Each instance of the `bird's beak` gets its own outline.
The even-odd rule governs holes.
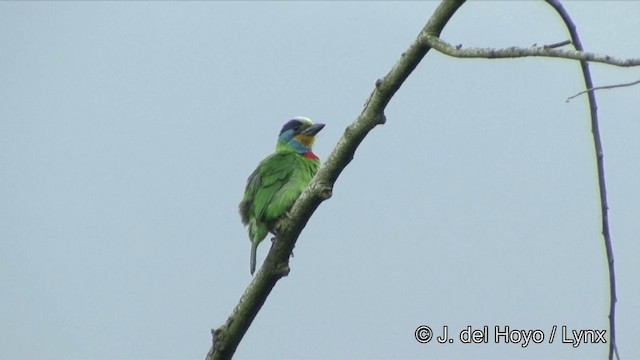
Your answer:
[[[315,135],[322,130],[325,125],[325,124],[318,123],[310,126],[302,131],[300,135],[313,136]]]

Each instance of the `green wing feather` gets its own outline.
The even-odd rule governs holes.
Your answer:
[[[292,151],[280,151],[271,155],[262,161],[248,179],[243,199],[239,206],[241,217],[244,224],[249,226],[249,233],[252,244],[251,259],[251,273],[255,268],[255,254],[257,246],[267,235],[274,223],[288,211],[316,173],[319,166],[319,161],[306,158]]]
[[[279,152],[271,155],[262,161],[248,179],[244,197],[240,205],[240,211],[243,223],[247,225],[251,225],[252,220],[259,223],[273,221],[283,214],[274,213],[273,208],[268,205],[276,200],[278,192],[282,189],[289,180],[295,171],[295,160],[296,154],[291,152]],[[251,234],[252,241],[261,240],[267,235],[265,233],[259,240]],[[269,207],[270,211],[266,212]]]

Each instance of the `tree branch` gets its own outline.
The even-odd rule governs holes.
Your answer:
[[[417,38],[402,55],[385,77],[376,81],[375,87],[368,99],[361,114],[346,130],[334,149],[307,188],[297,200],[286,218],[277,224],[278,234],[261,268],[257,273],[224,325],[212,331],[212,346],[205,359],[231,359],[239,343],[278,280],[290,273],[288,261],[298,237],[309,219],[321,202],[329,198],[334,184],[340,174],[353,158],[356,149],[368,133],[376,126],[385,122],[384,110],[393,96],[430,49],[426,39],[430,35],[438,36],[444,27],[459,7],[463,4],[465,0],[448,0],[441,3],[420,33]]]
[[[289,257],[302,230],[321,202],[331,197],[333,185],[346,166],[351,162],[358,146],[372,129],[386,121],[384,110],[393,96],[431,48],[455,57],[509,58],[529,56],[557,57],[580,60],[587,89],[593,88],[588,68],[589,61],[627,67],[640,65],[640,59],[618,59],[608,56],[584,52],[573,23],[559,2],[555,0],[546,0],[560,14],[568,28],[577,51],[557,48],[567,44],[564,42],[541,47],[496,49],[463,49],[451,46],[439,38],[441,31],[465,0],[443,0],[416,39],[402,55],[386,76],[378,80],[361,113],[355,121],[345,129],[343,136],[307,188],[298,199],[286,217],[277,224],[277,236],[261,268],[257,273],[226,322],[216,330],[212,330],[212,346],[205,359],[231,359],[242,338],[278,280],[289,274]],[[614,350],[617,356],[615,341],[615,279],[613,265],[613,256],[609,232],[603,158],[597,119],[597,108],[593,91],[589,91],[594,145],[596,150],[602,209],[603,230],[609,263],[611,290],[610,327],[611,331],[610,360]]]
[[[516,47],[512,47],[500,49],[490,48],[468,48],[464,49],[460,46],[453,46],[434,35],[430,35],[427,39],[429,45],[433,48],[449,56],[461,58],[478,58],[497,59],[501,58],[538,57],[551,57],[569,59],[592,62],[597,62],[624,67],[640,66],[640,58],[624,59],[619,59],[606,55],[585,52],[580,49],[576,50],[564,49],[560,49],[553,46],[533,46],[528,48]]]
[[[608,264],[610,287],[610,298],[609,321],[610,334],[609,351],[609,360],[612,360],[614,352],[619,360],[616,343],[615,332],[615,306],[617,299],[616,292],[614,259],[608,219],[608,207],[606,190],[603,149],[600,136],[596,100],[594,91],[588,91],[593,141],[596,157],[600,199],[601,203],[602,233],[605,245]],[[583,48],[579,37],[575,25],[566,11],[558,0],[547,0],[548,4],[552,6],[560,16],[564,22],[570,34],[573,43],[577,50],[581,52]],[[588,59],[581,59],[580,63],[585,83],[586,89],[594,89],[589,68]]]

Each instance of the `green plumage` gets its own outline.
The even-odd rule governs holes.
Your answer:
[[[313,141],[301,147],[299,141],[294,136],[298,134],[304,134],[304,129],[314,126],[319,127],[311,134],[311,138],[322,128],[322,124],[314,125],[310,122],[299,130],[283,140],[284,127],[279,140],[276,151],[262,161],[248,179],[243,198],[239,205],[242,222],[247,225],[251,244],[251,255],[250,268],[252,275],[255,270],[257,246],[270,232],[274,232],[273,226],[292,206],[300,195],[308,185],[319,168],[320,162],[311,151],[310,147]]]

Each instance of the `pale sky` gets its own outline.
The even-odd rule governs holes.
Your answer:
[[[357,117],[377,78],[384,76],[428,20],[439,2],[0,2],[0,257],[0,359],[203,359],[210,347],[210,330],[223,324],[249,283],[249,240],[237,210],[248,175],[273,149],[281,125],[298,114],[326,124],[313,151],[325,160],[347,126]],[[387,123],[371,132],[335,185],[333,197],[319,207],[298,240],[289,276],[279,282],[236,351],[236,359],[480,359],[605,359],[607,344],[564,344],[560,332],[549,345],[551,328],[608,330],[608,276],[601,230],[595,164],[586,96],[565,103],[566,98],[584,89],[578,63],[567,60],[537,58],[506,60],[455,59],[431,51],[387,106]],[[598,92],[618,290],[617,327],[620,356],[624,359],[639,358],[640,250],[640,86]],[[454,45],[496,47],[552,44],[569,38],[555,12],[543,2],[472,2],[465,4],[444,29],[443,38]],[[565,2],[587,50],[622,57],[640,57],[640,2]],[[494,343],[494,327],[542,331],[546,341],[529,345]],[[640,70],[591,65],[596,86],[638,80]],[[426,324],[439,334],[447,325],[454,344],[417,343],[413,331]],[[462,344],[457,335],[468,326],[489,328],[488,344]],[[259,267],[270,245],[266,240],[257,251]]]

